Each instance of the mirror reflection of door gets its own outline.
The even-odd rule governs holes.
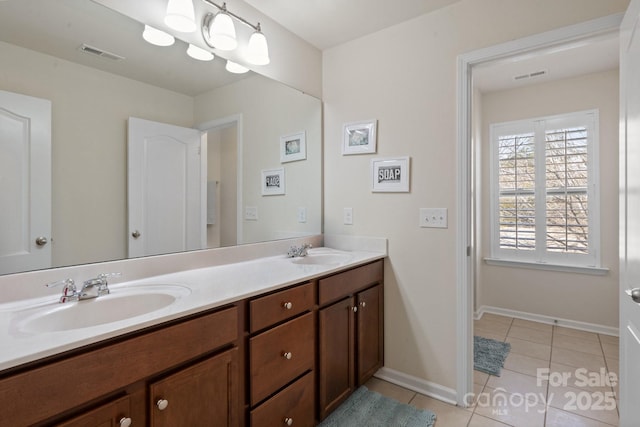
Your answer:
[[[0,90],[0,274],[4,274],[51,267],[51,101]]]
[[[187,128],[135,118],[129,118],[128,135],[128,223],[129,227],[128,246],[129,257],[135,257],[206,248],[206,189],[207,171],[206,167],[207,137],[199,130]]]

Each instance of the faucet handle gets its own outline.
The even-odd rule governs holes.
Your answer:
[[[63,295],[67,295],[69,291],[73,291],[72,292],[76,290],[74,280],[72,279],[67,278],[59,281],[56,281],[45,284],[46,287],[51,287],[64,286],[63,291]]]
[[[106,283],[107,278],[114,277],[118,277],[122,276],[122,273],[120,272],[113,272],[109,273],[100,273],[97,277],[100,279],[105,281]]]

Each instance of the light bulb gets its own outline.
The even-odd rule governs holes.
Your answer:
[[[249,69],[239,64],[229,60],[228,59],[226,64],[225,69],[229,72],[237,74],[241,74],[245,73],[249,71]]]
[[[169,0],[164,21],[169,27],[177,31],[188,33],[196,30],[194,6],[191,0]]]
[[[214,55],[210,52],[206,50],[192,44],[190,44],[187,50],[187,54],[191,57],[198,60],[205,61],[209,61],[214,59]]]
[[[216,48],[225,51],[229,51],[235,49],[237,46],[236,34],[234,25],[231,17],[225,12],[222,11],[215,15],[209,31],[209,37],[212,45]]]
[[[167,33],[150,26],[145,25],[143,36],[144,40],[152,44],[159,46],[169,46],[173,45],[175,41],[174,37]]]
[[[258,26],[258,30],[253,33],[250,38],[247,49],[247,61],[252,64],[259,65],[267,65],[270,61],[267,42],[266,38]]]

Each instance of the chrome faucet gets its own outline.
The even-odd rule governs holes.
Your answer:
[[[77,301],[96,298],[100,296],[110,294],[107,278],[110,277],[120,276],[122,273],[100,273],[97,277],[84,281],[81,290],[78,291],[73,279],[66,279],[46,284],[47,287],[54,287],[63,285],[62,295],[59,300],[60,304],[71,301]]]
[[[287,257],[293,258],[294,257],[304,257],[308,255],[308,249],[312,248],[312,244],[307,244],[305,243],[299,247],[293,246],[290,247],[287,253]]]

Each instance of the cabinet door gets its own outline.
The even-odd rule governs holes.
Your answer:
[[[151,427],[163,427],[188,426],[192,427],[207,426],[237,426],[239,417],[238,382],[238,352],[235,348],[184,369],[150,386],[150,408]]]
[[[383,364],[383,303],[382,286],[378,285],[357,294],[356,298],[358,310],[357,313],[357,357],[358,385],[364,384]]]
[[[117,400],[101,406],[90,411],[65,422],[57,425],[59,427],[116,427],[134,425],[133,420],[129,419],[130,409],[130,399],[128,395]]]
[[[318,311],[319,333],[319,416],[322,420],[341,403],[354,390],[354,326],[355,320],[354,299],[349,297]]]

